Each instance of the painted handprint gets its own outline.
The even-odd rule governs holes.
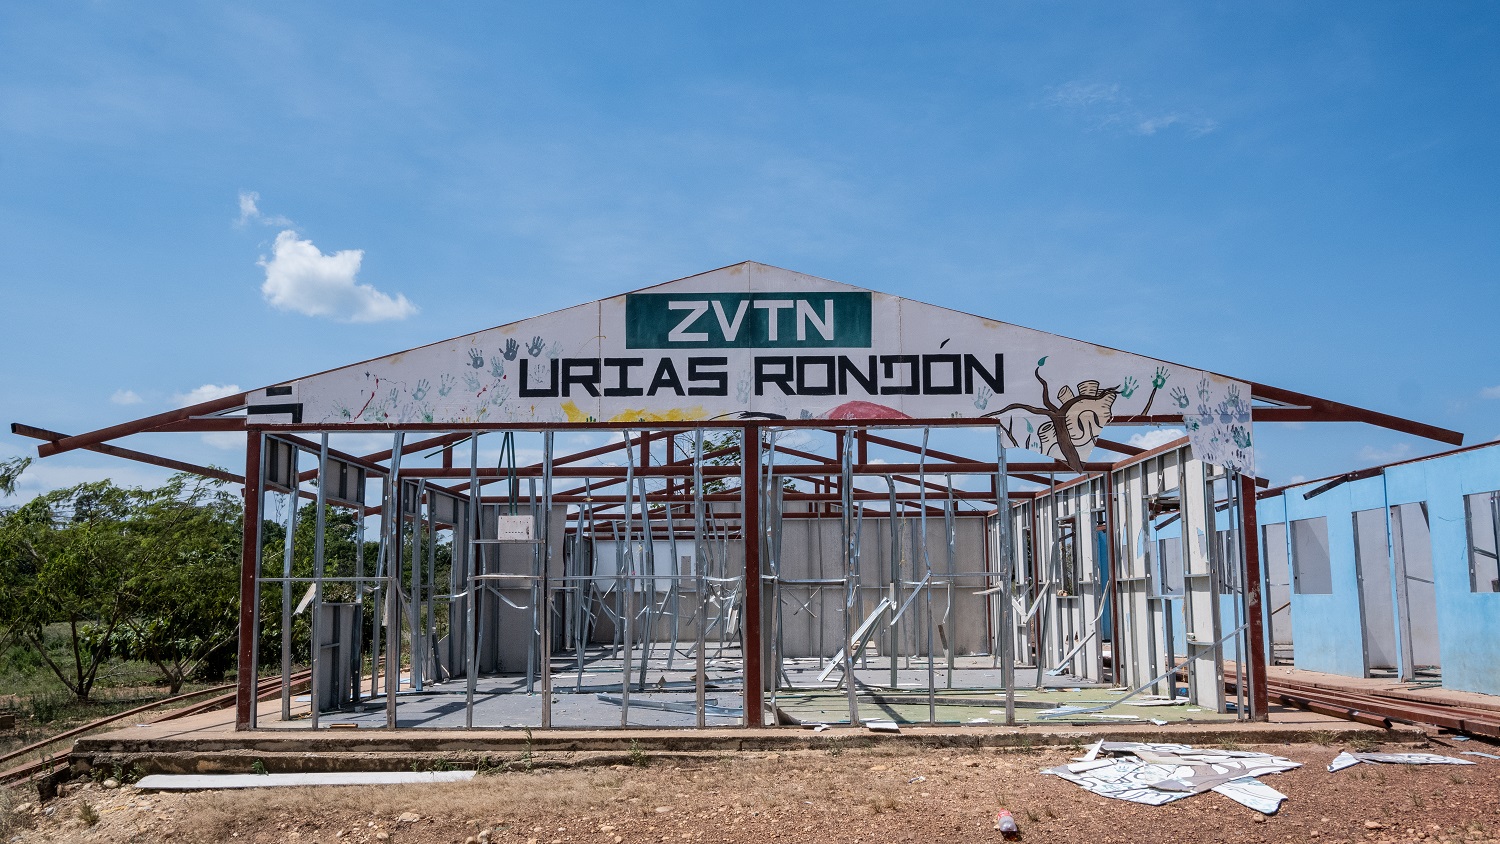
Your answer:
[[[519,349],[519,345],[516,340],[512,338],[507,340],[502,350],[502,354],[505,360],[512,361],[516,359]]]
[[[491,366],[490,373],[495,379],[501,379],[505,377],[504,359],[498,357],[490,357]]]
[[[439,395],[446,397],[452,392],[456,384],[456,379],[450,374],[443,374],[440,379],[439,390]]]
[[[387,397],[386,404],[393,406],[399,402],[400,392],[398,388],[392,387]]]
[[[467,389],[471,392],[478,393],[481,389],[481,381],[474,373],[464,373],[464,382]]]
[[[993,391],[981,384],[977,390],[972,404],[979,410],[984,410],[988,407],[989,401],[993,396]]]
[[[510,397],[511,391],[509,385],[501,385],[493,391],[492,390],[490,404],[498,408],[504,404]]]
[[[1225,423],[1243,421],[1249,418],[1251,411],[1249,404],[1242,396],[1238,384],[1230,384],[1226,391],[1227,397],[1225,401],[1220,404],[1220,413],[1226,416]]]
[[[1250,448],[1251,442],[1251,434],[1246,428],[1240,425],[1235,425],[1231,427],[1231,437],[1238,448],[1242,450]]]
[[[485,364],[484,354],[479,350],[471,347],[468,351],[469,359],[469,365],[475,369],[482,369]]]
[[[412,398],[416,401],[421,402],[426,396],[430,389],[430,382],[426,379],[422,379],[417,382],[412,393]]]
[[[1190,402],[1188,394],[1181,386],[1173,388],[1169,395],[1178,408],[1185,409],[1189,406]]]
[[[1197,388],[1197,392],[1200,400],[1206,402],[1209,398],[1211,394],[1211,383],[1206,376],[1201,378]]]
[[[563,347],[560,341],[553,341],[547,350],[547,357],[550,359],[556,359],[560,358]]]
[[[1120,388],[1120,396],[1127,399],[1133,396],[1139,384],[1133,377],[1127,376],[1124,379]]]
[[[342,402],[334,402],[333,409],[337,417],[342,420],[349,420],[353,418],[353,412]]]
[[[528,353],[531,357],[536,357],[541,354],[546,345],[544,339],[539,336],[534,336],[528,344],[526,348]]]
[[[1165,385],[1169,377],[1169,373],[1165,366],[1159,366],[1156,370],[1152,380],[1152,386],[1154,390],[1159,390]]]

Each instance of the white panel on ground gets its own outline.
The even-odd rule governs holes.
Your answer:
[[[150,791],[188,791],[277,787],[369,785],[398,785],[462,781],[472,779],[477,772],[467,771],[398,772],[343,772],[319,773],[188,775],[148,775],[135,784],[138,789]]]

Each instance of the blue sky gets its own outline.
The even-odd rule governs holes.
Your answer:
[[[1500,378],[1493,327],[1500,248],[1500,8],[1492,4],[752,4],[156,4],[94,3],[12,4],[0,15],[0,281],[5,307],[0,418],[74,433],[163,410],[213,386],[254,387],[740,261],[755,260],[1454,428],[1474,442],[1500,437]],[[1260,469],[1274,480],[1311,477],[1444,448],[1367,426],[1257,426]],[[161,474],[94,454],[43,460],[22,479],[22,494],[90,478],[149,483]],[[236,467],[242,459],[225,439],[155,435],[138,447]],[[320,289],[263,287],[275,267],[333,272]],[[34,442],[3,434],[0,457],[33,452]]]

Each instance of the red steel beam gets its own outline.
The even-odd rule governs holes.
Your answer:
[[[242,521],[242,554],[240,580],[240,600],[235,729],[248,730],[251,726],[253,709],[256,705],[255,680],[253,668],[255,647],[254,610],[258,600],[255,587],[256,573],[259,564],[257,542],[260,525],[259,492],[262,436],[258,432],[248,435],[245,461],[247,482],[245,488],[244,515]]]
[[[760,558],[761,538],[760,531],[761,479],[759,454],[760,428],[754,424],[746,426],[742,442],[742,465],[746,467],[743,484],[743,500],[744,522],[743,537],[745,565],[745,604],[742,618],[743,700],[746,728],[764,727],[762,654],[761,583]]]
[[[141,432],[159,426],[240,406],[245,404],[248,393],[241,393],[115,425],[83,434],[66,437],[58,441],[45,443],[38,447],[38,455],[43,458]]]
[[[1256,509],[1256,492],[1255,479],[1241,474],[1239,491],[1241,523],[1240,535],[1246,576],[1246,599],[1248,619],[1248,656],[1246,677],[1253,719],[1263,721],[1268,719],[1267,657],[1265,639],[1258,528]]]
[[[239,484],[244,484],[245,478],[223,470],[198,465],[111,445],[99,443],[80,446],[82,449],[156,466]],[[49,442],[58,442],[68,439],[67,435],[19,423],[12,423],[11,428],[12,433]]]
[[[1340,418],[1345,421],[1361,422],[1457,446],[1463,443],[1463,434],[1431,425],[1279,388],[1251,382],[1252,397],[1285,404],[1303,406],[1312,412]],[[1296,410],[1292,408],[1256,408],[1252,410],[1253,418],[1261,418],[1259,411]],[[1266,413],[1267,422],[1277,414]]]

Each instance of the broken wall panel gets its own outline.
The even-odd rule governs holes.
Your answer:
[[[1441,677],[1444,688],[1500,695],[1500,593],[1474,590],[1472,508],[1465,506],[1469,496],[1500,489],[1500,447],[1487,445],[1390,465],[1363,477],[1331,484],[1317,480],[1278,490],[1258,502],[1258,516],[1267,527],[1307,519],[1326,519],[1331,583],[1327,595],[1294,591],[1290,596],[1297,667],[1354,677],[1381,670],[1394,649],[1397,674],[1406,679]],[[1366,630],[1364,625],[1379,625],[1385,630]]]

